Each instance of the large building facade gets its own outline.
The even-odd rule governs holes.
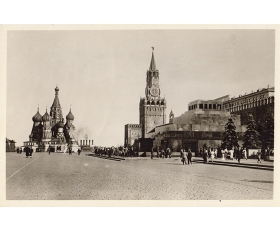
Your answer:
[[[221,142],[223,138],[224,127],[229,118],[233,118],[235,123],[237,133],[239,140],[239,145],[242,146],[243,142],[243,136],[245,132],[248,121],[248,114],[252,114],[256,122],[261,124],[265,124],[267,114],[271,114],[274,118],[274,88],[264,88],[236,98],[228,95],[212,100],[197,100],[193,101],[188,104],[188,111],[176,118],[171,110],[169,124],[156,127],[154,132],[149,135],[153,140],[153,147],[169,147],[173,150],[177,150],[181,148],[187,149],[190,148],[195,152],[204,147],[211,147],[216,148],[221,146]]]
[[[48,114],[47,109],[43,117],[39,112],[39,107],[36,114],[32,118],[33,122],[33,126],[31,132],[29,136],[29,141],[24,142],[24,147],[31,147],[35,151],[46,151],[49,149],[54,152],[63,152],[70,147],[75,153],[79,147],[74,134],[75,128],[73,124],[74,119],[74,115],[72,114],[71,109],[66,117],[66,123],[64,120],[62,110],[59,99],[59,89],[57,86],[55,89],[55,97],[52,105],[50,109],[50,114]]]
[[[269,88],[269,87],[265,88],[259,89],[256,92],[252,91],[252,92],[248,94],[240,95],[238,97],[234,97],[230,98],[226,101],[223,102],[223,109],[231,113],[240,115],[241,117],[241,124],[245,126],[248,122],[248,118],[247,116],[249,113],[252,114],[255,121],[262,124],[266,121],[266,117],[268,112],[272,114],[274,117],[274,87]]]

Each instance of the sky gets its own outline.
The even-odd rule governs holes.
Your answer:
[[[161,94],[167,101],[166,116],[166,122],[171,109],[176,117],[187,111],[188,102],[198,99],[214,99],[226,95],[236,96],[270,86],[274,86],[275,68],[275,30],[184,30],[108,30],[68,31],[62,30],[48,31],[44,30],[8,31],[7,36],[7,72],[6,111],[6,130],[7,138],[15,140],[18,146],[29,139],[33,123],[32,118],[35,114],[39,104],[39,111],[43,116],[47,107],[48,114],[55,95],[54,87],[59,86],[59,96],[64,118],[68,114],[70,107],[75,118],[73,123],[76,128],[76,140],[85,139],[85,135],[94,140],[94,145],[101,146],[115,146],[124,144],[124,125],[130,123],[139,123],[139,98],[145,96],[146,72],[149,67],[152,53],[151,47],[154,47],[154,56],[159,75]]]

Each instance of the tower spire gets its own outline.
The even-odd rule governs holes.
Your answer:
[[[152,47],[152,56],[150,66],[150,70],[155,71],[156,69],[156,65],[154,57],[154,47]]]
[[[60,105],[58,94],[59,90],[58,86],[56,86],[55,91],[55,97],[53,103],[51,107],[50,113],[51,117],[57,121],[58,121],[63,118],[62,111],[62,109]]]

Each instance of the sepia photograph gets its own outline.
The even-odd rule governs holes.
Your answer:
[[[276,41],[276,27],[214,26],[203,27],[173,26],[158,27],[148,26],[125,26],[117,25],[91,27],[73,26],[30,26],[7,29],[5,34],[6,50],[6,112],[5,189],[3,193],[5,204],[14,204],[18,201],[26,202],[43,201],[67,202],[86,201],[94,205],[119,200],[118,204],[123,204],[127,201],[144,201],[146,205],[168,201],[174,203],[183,201],[193,204],[197,202],[214,202],[243,200],[276,201],[274,169]]]

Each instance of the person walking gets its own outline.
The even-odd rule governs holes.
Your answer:
[[[191,164],[192,164],[192,154],[191,149],[188,149],[188,156],[187,154],[188,161],[188,165]]]
[[[171,158],[171,149],[169,148],[168,147],[166,151],[167,157],[168,158],[172,159]]]
[[[79,148],[78,150],[78,154],[79,156],[81,152],[81,148]]]
[[[245,148],[243,148],[242,153],[243,158],[247,160],[247,153]]]
[[[240,151],[238,147],[236,153],[237,151],[237,159],[239,164],[241,159],[242,155],[242,151],[243,152],[241,148]]]
[[[257,160],[258,158],[257,163],[261,163],[261,150],[259,148],[257,154]]]
[[[30,148],[29,147],[25,147],[26,157],[27,158],[28,158],[30,150]]]
[[[205,149],[203,155],[204,164],[208,163],[208,154],[207,149]]]
[[[184,166],[184,164],[187,164],[186,161],[187,156],[185,150],[183,149],[181,149],[181,157],[182,159],[181,160]]]
[[[161,158],[164,159],[165,157],[165,153],[164,148],[162,148],[161,153]]]
[[[225,150],[223,149],[221,149],[221,160],[224,161],[225,159]]]
[[[70,146],[69,147],[69,155],[72,155],[72,150]]]
[[[31,147],[29,156],[32,158],[33,148],[32,149]]]
[[[151,150],[151,158],[152,160],[154,156],[153,151],[153,147]]]
[[[214,150],[212,147],[210,153],[211,162],[213,163],[214,155],[215,157]]]

